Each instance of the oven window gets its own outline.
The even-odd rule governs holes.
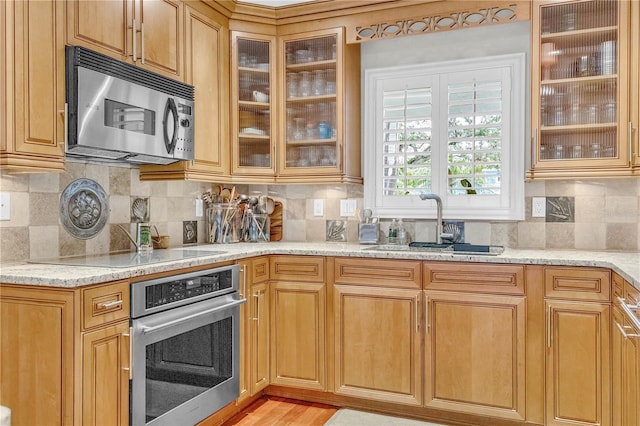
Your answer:
[[[105,126],[151,135],[155,135],[155,112],[144,108],[126,104],[108,99],[105,99]]]
[[[233,317],[227,317],[217,322],[197,328],[146,346],[146,421],[148,422],[202,393],[231,378],[233,370],[233,328]]]

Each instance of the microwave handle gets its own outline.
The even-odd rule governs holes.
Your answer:
[[[163,122],[163,129],[165,146],[168,154],[173,154],[174,149],[175,149],[178,132],[178,113],[176,104],[173,98],[169,97],[167,100],[164,111]],[[168,131],[168,121],[170,111],[173,117],[173,135],[171,136],[171,140],[169,140]]]

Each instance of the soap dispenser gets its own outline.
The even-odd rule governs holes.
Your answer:
[[[394,218],[391,223],[389,229],[388,236],[388,240],[389,244],[396,244],[398,229],[398,223],[397,219]]]

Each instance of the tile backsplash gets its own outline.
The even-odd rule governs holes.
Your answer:
[[[170,236],[170,247],[183,246],[184,222],[197,221],[197,242],[204,242],[204,217],[196,217],[196,199],[212,187],[211,183],[179,181],[139,181],[139,169],[128,166],[115,166],[69,161],[65,173],[51,174],[0,175],[0,191],[10,195],[11,220],[0,222],[0,261],[52,258],[63,256],[101,254],[134,249],[127,237],[117,225],[121,225],[133,232],[131,205],[138,198],[149,198],[150,223],[156,226],[161,234]],[[465,241],[470,243],[503,245],[508,247],[541,249],[640,250],[640,178],[617,179],[537,181],[525,184],[526,217],[523,222],[464,221]],[[363,208],[363,187],[355,184],[331,185],[241,185],[236,190],[249,194],[263,193],[283,202],[283,241],[326,241],[328,237],[328,223],[341,223],[341,239],[351,242],[358,242],[358,221],[354,218],[340,217],[340,200],[355,199],[359,209]],[[92,179],[101,185],[108,195],[109,213],[107,225],[94,238],[83,240],[73,237],[62,225],[59,213],[60,196],[68,184],[81,177]],[[405,220],[403,225],[413,240],[434,241],[435,220]],[[532,197],[547,197],[547,207],[561,219],[531,217]],[[323,216],[314,216],[314,199],[324,200]],[[381,229],[386,234],[391,220],[382,220]]]

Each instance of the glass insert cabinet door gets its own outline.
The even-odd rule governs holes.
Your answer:
[[[274,89],[273,85],[274,65],[274,38],[267,36],[263,37],[236,32],[232,32],[232,97],[236,104],[232,114],[233,120],[233,172],[237,174],[262,174],[273,175],[275,171],[273,136],[273,123],[272,110]]]
[[[628,85],[626,79],[628,63],[626,51],[628,32],[629,1],[593,0],[589,1],[539,2],[535,3],[532,23],[534,34],[532,84],[532,127],[533,131],[532,160],[533,167],[537,169],[574,169],[600,167],[628,167],[629,152],[627,123]]]
[[[285,104],[284,119],[285,124],[284,135],[284,155],[283,172],[289,170],[298,173],[304,169],[315,170],[315,173],[334,171],[339,167],[340,158],[339,143],[339,130],[338,95],[341,74],[338,64],[341,48],[336,32],[312,37],[284,40],[283,49],[285,74],[284,85]]]

